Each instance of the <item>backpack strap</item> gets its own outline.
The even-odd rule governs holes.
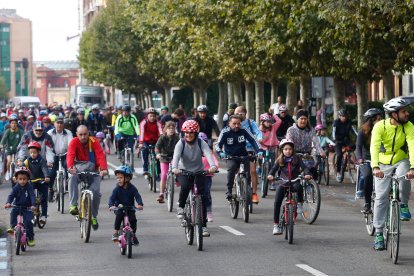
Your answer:
[[[182,144],[181,158],[183,155],[183,154],[185,147],[185,141],[184,138],[180,139]],[[197,138],[198,142],[197,140],[201,153],[202,152],[201,139],[199,138]]]

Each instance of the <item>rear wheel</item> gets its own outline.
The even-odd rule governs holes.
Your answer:
[[[354,154],[355,153],[352,153],[348,155],[347,162],[347,167],[350,179],[352,184],[355,184],[356,182],[356,169],[355,164],[356,158]]]
[[[348,157],[347,159],[346,155],[344,155],[343,161],[342,161],[340,174],[341,176],[340,183],[342,183],[344,179],[345,173],[345,172],[347,169],[348,161]]]
[[[126,253],[128,258],[131,258],[132,256],[132,233],[129,231],[127,231],[126,234]]]
[[[396,264],[398,260],[399,251],[400,231],[400,220],[399,216],[400,214],[399,205],[397,201],[393,201],[392,204],[391,224],[390,225],[390,237],[391,255],[394,264]]]
[[[59,192],[58,193],[58,197],[57,202],[58,200],[58,204],[60,207],[60,211],[62,215],[64,212],[64,179],[62,174],[60,172],[60,175],[58,183],[58,188]]]
[[[293,243],[294,222],[294,206],[291,204],[289,204],[288,207],[288,212],[287,227],[286,232],[288,236],[288,243],[291,244]]]
[[[237,191],[236,185],[239,185],[236,183],[234,183],[232,195],[233,194],[233,196],[231,200],[230,201],[229,206],[230,210],[230,214],[233,219],[235,219],[238,217],[239,207],[239,202],[237,198],[237,196],[234,196],[235,195],[237,194],[236,189]]]
[[[185,231],[187,243],[188,245],[192,245],[193,244],[194,236],[194,228],[192,220],[191,206],[190,208],[188,201],[187,203],[186,206],[186,215],[185,220],[186,224],[185,227]]]
[[[203,247],[203,231],[202,226],[203,222],[202,211],[202,205],[201,198],[197,197],[196,196],[195,203],[196,220],[195,227],[197,229],[195,229],[197,245],[197,249],[200,251],[202,251]]]
[[[320,190],[318,184],[313,180],[308,180],[304,182],[304,194],[303,211],[302,216],[305,222],[309,224],[311,224],[315,222],[318,216],[320,209],[321,199]]]
[[[328,157],[327,157],[323,159],[324,169],[323,173],[325,182],[325,186],[326,184],[328,187],[329,183],[330,173]]]
[[[262,167],[261,176],[262,198],[264,198],[267,196],[268,192],[268,181],[267,177],[269,169],[269,162],[265,161]]]
[[[91,227],[92,222],[91,203],[91,198],[90,194],[86,193],[83,198],[83,204],[82,212],[83,212],[81,220],[81,225],[83,234],[84,242],[87,243],[89,242]]]
[[[13,178],[15,171],[15,166],[16,168],[15,162],[12,162],[10,166],[10,179],[12,186],[12,188],[15,184],[15,181],[14,183]]]
[[[242,177],[241,176],[240,181],[242,194],[241,196],[242,200],[243,218],[246,223],[249,221],[249,216],[250,210],[249,206],[250,202],[249,202],[247,186],[248,185],[247,180],[246,178]]]
[[[20,254],[21,244],[22,233],[21,228],[18,227],[16,230],[15,235],[15,241],[16,245],[15,250],[16,255],[19,255]]]
[[[151,184],[153,192],[156,193],[157,189],[157,188],[156,184],[157,186],[156,177],[157,179],[156,172],[156,165],[154,161],[155,160],[150,161],[152,162],[151,171],[151,179],[152,183]]]
[[[167,203],[167,208],[169,212],[172,212],[173,208],[174,200],[174,177],[172,173],[170,173],[168,174],[166,191]]]

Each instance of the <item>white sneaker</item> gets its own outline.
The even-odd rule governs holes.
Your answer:
[[[273,229],[273,235],[279,235],[283,234],[283,229],[281,227],[280,228],[278,224],[274,224]]]
[[[45,224],[46,224],[47,218],[44,216],[42,216],[39,221],[40,223]]]
[[[207,218],[208,222],[213,222],[214,221],[212,212],[207,212]]]
[[[177,218],[182,219],[184,218],[184,209],[180,207],[177,207]]]
[[[5,176],[5,180],[8,181],[10,180],[10,176],[8,171],[6,171]]]
[[[210,233],[208,231],[207,227],[203,227],[202,230],[202,236],[205,237],[210,237]]]
[[[337,172],[336,177],[337,182],[340,182],[342,177],[341,176],[341,175],[342,174],[338,173]]]
[[[303,204],[302,203],[298,203],[297,206],[297,211],[296,209],[297,213],[298,214],[302,214],[303,212]]]

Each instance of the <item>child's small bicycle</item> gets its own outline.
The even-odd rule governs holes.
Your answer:
[[[20,255],[20,251],[24,252],[26,251],[27,243],[27,238],[22,211],[25,210],[32,212],[31,208],[30,208],[23,206],[19,206],[13,205],[11,208],[19,210],[19,212],[17,218],[17,224],[14,228],[15,247],[15,251],[16,255]]]
[[[127,210],[140,210],[132,206],[123,206],[121,203],[119,206],[112,209],[114,211],[120,211],[124,213],[123,226],[122,230],[120,232],[119,239],[118,237],[119,242],[118,242],[120,250],[121,255],[125,255],[126,254],[128,258],[132,258],[132,247],[133,245],[137,245],[140,243],[134,243],[134,240],[135,234],[132,229],[129,222],[128,214]]]

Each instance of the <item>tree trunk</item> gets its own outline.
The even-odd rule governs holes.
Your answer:
[[[163,96],[164,94],[164,105],[168,107],[169,109],[169,110],[173,111],[170,109],[172,108],[171,103],[171,87],[169,87],[165,86],[164,88],[163,86],[164,91]]]
[[[199,105],[206,105],[206,89],[204,88],[200,88],[198,89],[199,101]]]
[[[243,105],[242,101],[243,101],[242,97],[241,88],[241,84],[238,82],[234,82],[233,81],[232,86],[234,97],[234,102],[238,104],[239,106]]]
[[[270,106],[275,103],[277,102],[278,90],[279,84],[278,80],[273,80],[270,82],[271,86],[270,102]]]
[[[198,90],[197,88],[193,88],[193,107],[197,107],[199,105],[199,101]]]
[[[363,124],[363,115],[368,108],[368,103],[367,84],[369,82],[365,79],[361,79],[356,81],[356,85],[357,103],[358,101],[357,108],[358,128]]]
[[[304,109],[307,109],[309,105],[309,100],[311,95],[310,90],[310,77],[306,76],[302,76],[301,78],[300,76],[300,99],[302,100]]]
[[[250,82],[245,82],[246,98],[246,102],[245,106],[247,111],[247,117],[251,119],[255,120],[254,106],[253,91],[253,84]],[[241,104],[239,103],[238,103],[239,105]]]
[[[235,101],[234,97],[236,96],[234,94],[233,83],[229,82],[227,84],[227,102],[226,106],[230,104],[230,103],[234,103]]]
[[[299,89],[299,84],[297,80],[289,80],[287,87],[287,91],[286,104],[289,111],[289,114],[294,115],[294,109],[296,105],[297,101],[297,97]]]
[[[335,78],[334,81],[334,87],[333,104],[334,120],[338,118],[338,111],[340,108],[344,108],[345,106],[344,97],[345,99],[345,81],[341,78]]]
[[[383,77],[384,89],[384,102],[388,102],[390,100],[395,97],[394,88],[394,76],[392,72],[387,72],[381,77]]]
[[[218,113],[218,118],[217,123],[220,128],[223,124],[223,116],[227,109],[227,105],[226,103],[227,99],[226,94],[228,90],[228,84],[224,82],[219,82],[219,94]]]
[[[151,92],[148,92],[147,95],[147,100],[148,104],[147,107],[153,107],[152,97]]]
[[[255,116],[257,120],[258,119],[260,118],[260,114],[264,113],[264,82],[262,81],[255,81],[255,98],[256,112]]]

